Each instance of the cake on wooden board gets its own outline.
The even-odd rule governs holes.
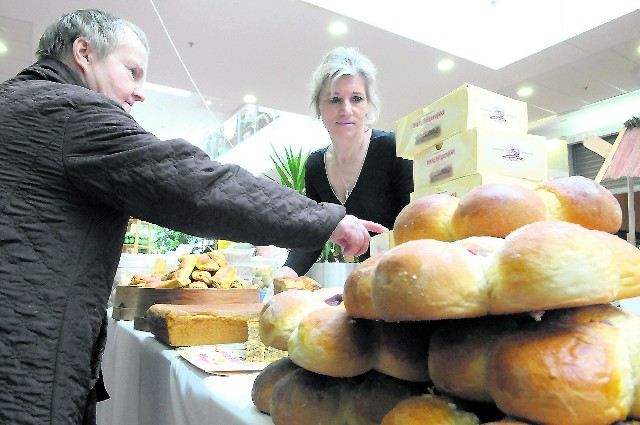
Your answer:
[[[189,305],[155,304],[147,309],[145,328],[159,340],[173,347],[235,343],[241,343],[248,340],[248,321],[258,317],[263,306],[261,303],[236,303],[234,304],[204,305]]]

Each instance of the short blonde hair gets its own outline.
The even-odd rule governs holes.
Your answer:
[[[339,78],[346,75],[359,76],[363,79],[365,86],[365,92],[369,107],[369,111],[365,119],[365,124],[370,125],[377,120],[380,114],[381,105],[379,96],[377,92],[377,83],[376,79],[377,71],[375,67],[369,58],[359,52],[356,48],[348,47],[338,47],[328,52],[323,59],[321,63],[312,74],[311,85],[311,104],[314,109],[316,118],[320,118],[320,95],[323,89],[328,84],[332,87]]]

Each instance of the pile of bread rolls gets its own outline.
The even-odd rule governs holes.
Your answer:
[[[260,316],[262,343],[289,351],[286,367],[269,366],[255,379],[253,401],[260,410],[271,414],[275,425],[308,423],[339,424],[476,424],[508,420],[512,423],[562,425],[607,425],[640,417],[640,318],[611,305],[611,301],[640,295],[640,251],[612,233],[620,229],[620,206],[608,191],[589,179],[577,177],[553,180],[530,192],[510,185],[485,185],[450,203],[447,195],[434,195],[412,202],[400,215],[393,232],[408,238],[391,250],[362,262],[346,280],[342,305],[328,305],[321,297],[305,291],[286,291],[273,297]],[[419,205],[441,212],[426,219]],[[508,200],[506,211],[499,211],[500,199]],[[484,226],[474,225],[468,217],[486,221]],[[385,378],[395,385],[378,383]]]
[[[421,239],[432,239],[450,242],[474,236],[482,236],[505,237],[513,231],[527,224],[539,221],[552,220],[565,221],[578,224],[586,228],[615,233],[620,229],[622,218],[620,204],[608,190],[591,179],[580,176],[570,176],[547,181],[539,184],[535,189],[515,184],[488,184],[475,187],[460,198],[446,194],[439,194],[422,197],[410,203],[399,213],[394,224],[393,234],[396,245],[412,240]]]

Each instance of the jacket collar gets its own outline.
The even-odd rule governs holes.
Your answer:
[[[45,80],[65,84],[72,84],[87,88],[86,87],[77,74],[69,67],[57,59],[49,58],[44,58],[19,72],[16,77],[21,80]]]

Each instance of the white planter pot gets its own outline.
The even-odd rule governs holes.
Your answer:
[[[324,287],[343,287],[346,280],[350,273],[357,267],[358,263],[331,263],[327,262],[325,263],[315,263],[306,274],[306,276],[310,277],[320,283]]]

